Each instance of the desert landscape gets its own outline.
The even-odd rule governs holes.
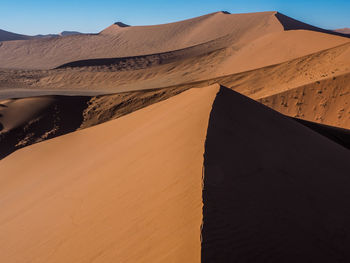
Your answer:
[[[326,30],[297,20],[278,12],[241,13],[237,14],[221,11],[173,23],[145,26],[130,26],[122,22],[116,22],[98,33],[82,33],[67,30],[57,34],[31,36],[0,30],[0,208],[0,262],[85,262],[350,262],[350,29]]]

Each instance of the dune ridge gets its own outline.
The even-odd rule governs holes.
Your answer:
[[[21,261],[50,262],[60,262],[64,261],[85,262],[91,261],[100,262],[200,262],[200,234],[202,202],[201,194],[202,170],[205,137],[212,103],[219,89],[218,84],[204,89],[192,89],[171,98],[110,122],[63,136],[22,149],[0,161],[0,203],[4,211],[0,216],[0,232],[6,239],[0,239],[0,260],[8,263]],[[32,165],[38,158],[42,161],[42,165]],[[36,220],[38,212],[43,220]],[[76,164],[82,162],[85,166],[77,167]]]

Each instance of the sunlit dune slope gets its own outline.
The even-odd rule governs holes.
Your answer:
[[[306,85],[267,97],[266,97],[258,101],[284,114],[295,117],[326,124],[350,129],[350,73],[342,75],[328,78]]]
[[[287,60],[290,53],[292,58],[305,53],[298,53],[298,48],[293,46],[292,35],[301,34],[317,35],[322,33],[301,31],[281,32],[291,36],[291,39],[286,38],[285,44],[289,42],[292,44],[278,47],[273,45],[269,48],[261,49],[257,46],[248,46],[240,52],[231,52],[226,49],[222,49],[204,54],[196,47],[177,52],[173,52],[163,57],[159,55],[142,57],[135,59],[124,60],[119,59],[116,65],[63,68],[58,70],[40,71],[0,70],[0,80],[1,98],[3,92],[11,93],[11,88],[22,89],[28,95],[32,89],[37,94],[41,92],[45,94],[59,94],[63,95],[69,93],[82,94],[86,92],[107,93],[136,90],[161,88],[188,83],[222,78],[230,80],[239,91],[250,96],[260,97],[274,94],[286,89],[306,84],[330,75],[341,74],[350,70],[349,55],[349,44],[345,44],[329,49],[324,50],[276,65],[257,69],[256,72],[247,72],[237,73],[237,71],[259,67],[265,64],[276,63],[281,60]],[[282,50],[274,56],[272,49]],[[339,38],[343,41],[343,37],[329,36],[333,38]],[[251,82],[246,89],[244,83]],[[17,91],[17,96],[21,96],[21,91]],[[300,47],[305,46],[300,41]],[[306,53],[312,51],[312,46]],[[240,78],[238,82],[234,80]]]
[[[92,58],[103,58],[135,56],[158,53],[186,48],[230,35],[234,42],[246,39],[250,39],[271,31],[281,30],[281,26],[274,17],[274,12],[250,14],[229,15],[221,12],[215,13],[179,22],[154,26],[130,27],[126,27],[120,28],[117,24],[111,27],[118,27],[118,31],[110,28],[95,35],[82,35],[70,36],[63,38],[30,40],[25,43],[21,42],[4,42],[0,49],[0,67],[25,68],[52,68],[59,65],[76,60]]]
[[[22,149],[0,161],[0,202],[2,209],[0,216],[0,236],[7,236],[0,240],[0,262],[16,262],[200,262],[200,232],[202,208],[201,187],[204,144],[211,107],[219,87],[213,86],[202,89],[192,89],[172,98],[113,121]]]

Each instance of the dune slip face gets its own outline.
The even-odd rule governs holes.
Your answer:
[[[350,241],[349,237],[350,227],[350,195],[348,190],[350,186],[349,165],[350,151],[293,120],[226,88],[221,88],[214,102],[209,122],[205,147],[204,167],[202,251],[202,262],[346,262],[350,260]]]
[[[84,96],[43,96],[36,97],[17,99],[0,100],[0,160],[20,148],[49,139],[77,130],[81,125],[84,120],[83,111],[87,108],[90,97]]]

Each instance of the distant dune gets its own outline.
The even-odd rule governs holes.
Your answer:
[[[284,40],[283,33],[285,29],[290,31],[295,20],[291,19],[276,12],[268,12],[248,14],[229,14],[222,12],[218,12],[196,18],[174,23],[152,26],[126,26],[120,23],[114,24],[96,35],[79,35],[63,38],[37,39],[26,42],[5,42],[0,49],[0,67],[11,68],[44,69],[53,68],[72,61],[102,58],[112,58],[136,56],[155,54],[187,48],[225,37],[227,47],[234,52],[228,55],[239,56],[243,47],[246,52],[250,45],[260,45],[261,49],[270,48],[269,44],[280,45],[278,40],[272,42],[268,39],[278,33],[277,39]],[[280,58],[267,59],[262,66],[279,62],[323,49],[336,46],[349,40],[338,37],[330,37],[325,38],[318,28],[309,26],[300,22],[296,29],[316,31],[311,38],[317,40],[304,51],[305,44],[296,40],[308,39],[306,35],[295,36],[290,44],[296,45],[296,54],[283,53]],[[223,46],[215,47],[215,45],[205,52],[215,51]],[[256,67],[256,65],[248,65],[241,70],[246,70]],[[260,43],[260,37],[269,38]],[[324,31],[330,34],[335,32],[331,31]],[[248,56],[246,61],[252,61]],[[43,57],[42,50],[46,50]]]
[[[344,28],[342,29],[338,29],[334,30],[334,31],[345,34],[350,34],[350,28]]]
[[[82,33],[75,31],[63,31],[58,35],[63,36],[78,35],[82,34]]]
[[[345,33],[340,31],[334,30],[335,31],[330,30],[326,30],[321,28],[310,25],[294,19],[290,17],[284,15],[278,12],[277,11],[276,16],[284,27],[285,30],[308,30],[313,31],[330,34],[346,37],[348,37],[349,36],[342,34]]]
[[[27,40],[31,38],[30,36],[18,34],[6,31],[0,29],[0,41],[4,41],[21,40]]]
[[[75,31],[64,31],[58,34],[37,35],[33,36],[23,35],[10,32],[6,31],[0,29],[0,42],[3,41],[25,40],[37,39],[51,37],[67,36],[72,35],[77,35],[82,34],[82,33]]]

